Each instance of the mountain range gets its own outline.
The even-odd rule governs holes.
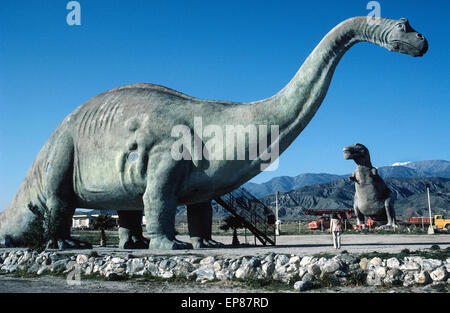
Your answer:
[[[313,173],[306,173],[294,177],[286,176],[276,177],[264,183],[258,184],[250,182],[243,185],[247,190],[259,198],[273,194],[277,191],[286,192],[308,186],[330,182],[348,177],[352,174],[341,175],[322,173],[317,174]],[[406,162],[401,165],[383,166],[378,168],[378,173],[383,179],[392,178],[406,178],[429,177],[435,177],[450,178],[450,162],[443,160],[432,160],[428,161]]]

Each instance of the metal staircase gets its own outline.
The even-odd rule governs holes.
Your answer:
[[[225,209],[241,220],[242,224],[253,233],[264,246],[268,244],[272,245],[276,245],[275,226],[275,214],[259,200],[245,189],[242,187],[215,199],[214,200]]]

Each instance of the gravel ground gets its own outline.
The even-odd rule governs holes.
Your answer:
[[[150,281],[137,278],[132,280],[122,281],[108,281],[89,279],[85,279],[81,281],[81,285],[69,285],[65,279],[60,277],[48,276],[29,278],[20,278],[9,275],[0,275],[0,293],[187,293],[191,294],[208,293],[272,293],[276,292],[291,293],[295,293],[295,290],[284,290],[258,289],[249,287],[237,282],[213,282],[204,284],[171,282],[167,281]],[[306,293],[435,293],[439,291],[430,287],[398,287],[386,289],[369,286],[361,287],[342,287],[313,289]]]

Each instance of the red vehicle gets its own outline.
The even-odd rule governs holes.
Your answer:
[[[407,223],[411,224],[415,224],[422,225],[423,222],[423,224],[428,226],[430,223],[430,218],[428,217],[412,217],[407,220]]]
[[[324,230],[330,228],[330,215],[334,213],[338,215],[341,219],[344,224],[345,220],[352,218],[352,214],[353,210],[352,209],[338,210],[330,210],[310,209],[304,210],[305,215],[320,215],[320,217],[313,221],[308,224],[308,228],[311,230]]]

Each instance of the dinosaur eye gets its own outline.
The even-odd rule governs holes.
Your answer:
[[[140,155],[136,152],[135,151],[131,152],[128,156],[128,158],[127,158],[129,162],[133,162],[137,160],[139,156]]]
[[[396,27],[400,29],[404,30],[405,28],[404,24],[400,23],[401,24],[397,24]]]

